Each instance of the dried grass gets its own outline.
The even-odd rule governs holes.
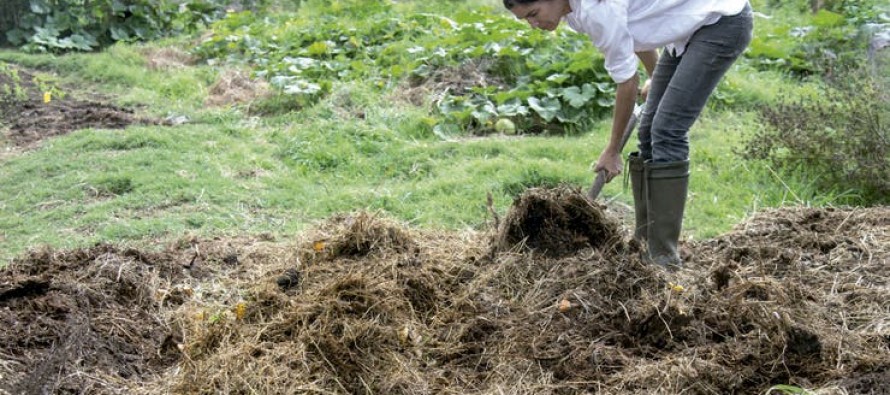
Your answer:
[[[160,70],[184,68],[184,67],[194,65],[198,61],[196,57],[180,49],[171,47],[165,47],[163,48],[149,48],[142,51],[143,55],[146,59],[148,68],[152,70]]]
[[[143,361],[119,361],[117,366],[140,367],[142,374],[126,381],[105,365],[79,365],[94,393],[114,393],[100,383],[111,382],[133,393],[315,393],[572,394],[685,393],[698,394],[763,393],[774,384],[787,383],[817,390],[820,394],[883,393],[890,383],[890,345],[888,273],[890,208],[865,209],[786,209],[760,214],[723,237],[686,246],[693,253],[684,270],[669,273],[643,263],[632,250],[612,247],[623,243],[578,245],[574,253],[553,255],[520,248],[495,248],[510,230],[509,219],[499,231],[449,233],[416,230],[376,214],[359,213],[334,217],[288,243],[187,240],[159,255],[138,259],[119,250],[107,250],[122,263],[112,267],[91,250],[26,260],[3,274],[2,280],[32,278],[42,263],[80,279],[106,278],[116,270],[144,277],[122,298],[120,284],[96,283],[107,296],[153,317],[149,346],[179,351],[151,371]],[[34,334],[22,329],[23,336],[2,339],[3,377],[23,377],[41,356],[54,355],[48,348],[24,348],[19,338],[32,339]],[[20,314],[32,307],[10,304],[40,299],[36,295],[9,296],[9,288],[0,289],[0,313]],[[570,190],[531,191],[551,199],[574,202]],[[5,356],[24,351],[35,358],[12,362]],[[592,219],[571,217],[559,227]],[[526,209],[517,203],[507,218]],[[43,310],[33,310],[32,320],[40,320]],[[162,288],[164,297],[150,296]]]
[[[505,84],[499,77],[492,75],[489,71],[492,62],[483,60],[466,61],[457,67],[443,67],[435,70],[426,78],[416,76],[405,82],[403,89],[396,90],[394,99],[400,101],[409,103],[416,106],[425,106],[441,98],[446,94],[463,95],[471,92],[472,88],[494,86],[504,88]]]
[[[257,100],[269,97],[272,93],[271,87],[263,80],[250,77],[249,72],[240,70],[228,69],[223,71],[216,82],[210,87],[207,98],[205,100],[206,105],[216,107],[249,104]]]

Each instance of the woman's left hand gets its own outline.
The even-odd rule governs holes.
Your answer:
[[[646,80],[641,89],[639,94],[641,101],[645,103],[647,99],[651,86],[651,78]]]

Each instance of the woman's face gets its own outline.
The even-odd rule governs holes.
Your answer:
[[[556,30],[563,16],[571,12],[569,0],[539,0],[532,3],[514,5],[510,10],[517,18],[526,20],[532,27],[550,31]]]

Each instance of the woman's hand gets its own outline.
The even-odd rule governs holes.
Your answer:
[[[635,73],[631,78],[618,84],[616,91],[616,102],[613,111],[613,121],[608,144],[601,154],[594,169],[596,173],[604,169],[606,182],[608,182],[621,173],[622,169],[622,162],[620,156],[623,146],[621,146],[622,139],[629,120],[632,114],[638,91],[639,76]]]
[[[619,153],[606,148],[601,154],[594,169],[595,173],[605,169],[606,175],[605,173],[606,182],[610,182],[614,178],[620,174],[622,170],[622,161]]]
[[[646,80],[642,88],[641,89],[639,94],[641,101],[645,103],[647,99],[651,86],[651,78]]]

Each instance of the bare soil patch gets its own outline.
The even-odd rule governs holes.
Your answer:
[[[18,90],[22,93],[16,97],[12,95],[0,97],[0,116],[2,116],[2,126],[6,128],[5,137],[15,146],[28,146],[50,137],[66,134],[75,130],[90,128],[122,129],[132,124],[158,124],[162,122],[137,116],[133,110],[105,103],[88,100],[80,100],[68,97],[61,98],[50,96],[50,101],[45,103],[44,94],[35,82],[33,74],[18,67],[17,72],[19,79],[15,80],[0,72],[0,86]]]
[[[571,189],[529,190],[514,205],[500,228],[478,233],[421,231],[373,214],[337,215],[288,242],[274,243],[261,240],[186,240],[155,254],[106,246],[66,252],[45,251],[31,254],[0,273],[0,318],[15,329],[0,339],[0,374],[20,391],[25,382],[75,393],[357,393],[414,394],[418,393],[609,394],[649,393],[736,394],[763,393],[774,384],[791,384],[835,394],[883,394],[890,385],[890,208],[846,209],[787,208],[760,213],[724,236],[684,246],[691,252],[685,268],[673,274],[641,262],[635,251],[591,232],[584,243],[572,244],[576,237],[544,239],[533,249],[528,241],[542,232],[575,236],[581,228],[612,229],[594,205],[580,209]],[[547,224],[525,229],[518,248],[503,248],[516,224]],[[549,246],[571,244],[555,255]],[[618,234],[627,240],[629,231],[619,228]]]

